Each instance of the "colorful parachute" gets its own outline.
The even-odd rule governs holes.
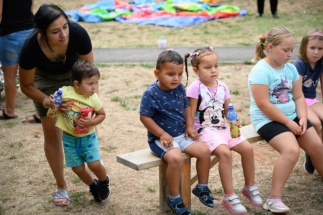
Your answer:
[[[78,10],[67,11],[66,14],[72,17],[73,21],[100,22],[114,20],[124,23],[137,23],[143,25],[148,24],[161,25],[171,27],[180,27],[192,25],[214,19],[236,16],[241,15],[246,15],[247,13],[246,9],[240,10],[238,6],[228,5],[210,5],[204,2],[208,0],[168,0],[165,2],[155,2],[152,0],[136,0],[129,2],[125,2],[113,0],[101,1],[91,4],[86,5]]]

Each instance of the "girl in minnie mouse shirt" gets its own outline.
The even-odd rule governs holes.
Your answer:
[[[217,54],[212,47],[198,48],[192,53],[185,55],[185,68],[187,72],[187,58],[192,57],[191,63],[195,74],[199,76],[199,79],[195,80],[190,86],[187,91],[187,96],[193,113],[194,125],[200,136],[200,140],[208,146],[211,154],[219,157],[219,170],[221,181],[224,191],[224,196],[222,204],[226,209],[235,214],[244,214],[248,211],[240,202],[239,197],[234,193],[232,175],[232,159],[231,150],[235,151],[241,155],[241,159],[245,180],[245,185],[242,190],[242,194],[247,197],[251,204],[261,207],[263,203],[258,188],[254,186],[255,170],[253,150],[252,146],[242,135],[238,138],[232,138],[230,134],[230,128],[225,125],[225,117],[227,116],[230,99],[229,89],[225,84],[217,79],[219,75],[218,60]],[[240,122],[237,118],[237,124],[240,128]]]

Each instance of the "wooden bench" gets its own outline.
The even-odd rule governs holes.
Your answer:
[[[117,156],[117,162],[122,164],[135,170],[142,170],[150,168],[159,166],[159,202],[160,210],[163,212],[170,210],[168,206],[167,207],[168,190],[166,178],[166,171],[167,165],[164,161],[153,154],[149,148],[142,150],[133,152]],[[191,185],[197,181],[197,174],[191,178],[191,156],[183,152],[183,167],[181,176],[180,193],[185,205],[191,210]],[[254,129],[252,125],[248,125],[241,128],[241,134],[251,143],[258,141],[263,140],[263,139]],[[219,157],[213,157],[211,160],[210,169],[219,162]]]

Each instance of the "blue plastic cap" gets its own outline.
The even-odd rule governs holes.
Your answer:
[[[164,36],[162,36],[161,40],[164,40]]]
[[[62,88],[59,88],[57,92],[57,95],[61,96],[62,94]]]
[[[232,105],[230,104],[228,109],[229,111],[233,111],[234,109]]]

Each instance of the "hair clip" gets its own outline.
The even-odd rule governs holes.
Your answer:
[[[315,32],[310,35],[308,36],[319,36],[323,37],[323,33],[317,32]]]
[[[210,46],[209,49],[215,52],[215,51],[213,47],[214,46]]]
[[[190,53],[189,57],[193,57],[195,55],[199,56],[197,55],[199,55],[199,51],[197,52]]]
[[[265,35],[266,39],[268,37],[268,33],[266,33]]]
[[[261,42],[262,45],[265,46],[265,43]]]

